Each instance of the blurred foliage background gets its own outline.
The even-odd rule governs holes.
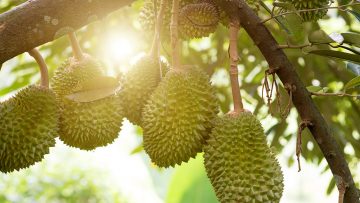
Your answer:
[[[141,143],[141,129],[126,122],[119,138],[113,145],[91,152],[84,152],[64,146],[60,141],[43,162],[28,169],[10,174],[0,174],[0,202],[142,202],[167,202],[171,203],[204,202],[210,203],[217,201],[202,164],[202,156],[174,169],[161,170],[151,165],[147,156],[138,147]],[[267,135],[268,141],[276,150],[285,174],[285,189],[283,202],[324,202],[328,200],[336,201],[335,184],[321,152],[308,131],[303,133],[303,171],[299,174],[295,172],[298,166],[294,165],[296,133],[299,120],[296,110],[292,108],[288,117],[283,119],[276,110],[276,101],[272,103],[273,115],[269,114],[269,109],[261,95],[262,84],[268,65],[257,48],[243,29],[239,35],[239,51],[241,57],[239,67],[242,91],[245,101],[245,107],[255,113],[263,124]],[[143,1],[139,0],[130,7],[121,9],[100,20],[85,27],[78,31],[78,39],[86,52],[102,60],[110,75],[124,74],[140,54],[145,54],[150,48],[153,33],[143,32],[138,21],[138,17]],[[220,100],[222,113],[228,112],[232,106],[228,67],[228,32],[225,26],[219,26],[216,32],[207,38],[183,42],[183,52],[182,63],[187,64],[198,65],[210,74]],[[360,111],[359,98],[341,97],[313,97],[316,103],[327,122],[331,127],[334,136],[343,150],[357,183],[360,181]],[[336,59],[308,54],[306,50],[290,49],[285,51],[306,86],[317,86],[326,87],[329,92],[339,92],[348,81],[357,76],[355,70],[360,70],[359,65]],[[266,24],[280,44],[302,45],[308,43],[308,35],[321,28],[328,34],[349,32],[360,33],[359,20],[349,12],[331,9],[326,18],[316,23],[294,24],[294,16],[286,16],[284,24],[290,31],[286,31],[274,21],[270,21]],[[0,74],[0,99],[4,101],[25,86],[38,82],[40,77],[36,63],[25,53],[3,64]],[[43,45],[39,48],[49,67],[50,75],[72,53],[66,36]],[[0,5],[0,14],[25,1],[23,0],[1,0]],[[284,89],[280,87],[281,108],[285,108],[288,98]],[[164,41],[162,55],[169,59],[170,47]],[[258,14],[264,19],[270,16],[263,8]],[[349,0],[338,0],[334,5],[348,4]],[[355,12],[360,12],[360,6],[350,8]],[[321,191],[308,193],[308,187]],[[314,185],[314,178],[318,180],[319,186]],[[353,89],[351,93],[358,93],[360,89]],[[264,1],[270,7],[272,1]],[[321,48],[330,49],[326,44]],[[340,47],[335,49],[347,52]],[[360,48],[350,46],[356,51]],[[327,197],[325,192],[332,195]]]

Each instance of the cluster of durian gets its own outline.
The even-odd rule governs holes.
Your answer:
[[[68,97],[68,95],[87,90],[87,86],[92,83],[96,84],[100,78],[104,77],[103,68],[99,62],[88,55],[84,55],[81,61],[73,57],[69,58],[64,64],[57,69],[52,80],[52,87],[57,97],[60,109],[59,134],[59,138],[66,144],[72,147],[76,147],[80,149],[88,150],[92,150],[98,147],[105,146],[114,141],[118,136],[124,115],[121,97],[116,92],[112,95],[92,101],[84,102],[75,101]],[[92,88],[96,88],[96,85],[93,85]]]
[[[316,21],[323,18],[327,13],[328,9],[326,8],[329,7],[332,2],[331,0],[279,0],[282,2],[288,3],[294,6],[296,10],[298,10],[317,9],[303,12],[299,12],[300,17],[301,17],[304,22],[312,21]]]

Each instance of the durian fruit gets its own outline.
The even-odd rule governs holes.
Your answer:
[[[179,28],[180,34],[183,39],[188,39],[205,37],[214,32],[215,31],[220,20],[220,14],[217,6],[213,4],[204,2],[204,3],[189,4],[183,7],[180,12],[179,19]]]
[[[141,58],[136,62],[125,76],[124,79],[121,93],[120,94],[126,107],[124,110],[126,118],[134,124],[141,126],[142,115],[143,109],[152,92],[153,92],[159,83],[163,74],[164,76],[169,69],[167,62],[160,61],[150,55],[146,55]]]
[[[154,32],[155,28],[156,17],[155,13],[159,11],[160,7],[161,0],[156,0],[157,4],[156,10],[154,6],[153,0],[146,0],[140,12],[139,17],[139,21],[141,26],[144,31],[153,32]],[[164,10],[163,23],[162,27],[161,34],[163,37],[163,39],[170,39],[170,33],[171,13],[172,5],[171,1],[165,1],[165,6]],[[181,8],[189,4],[196,2],[196,0],[180,0],[180,8]]]
[[[316,9],[319,8],[326,8],[330,5],[331,1],[329,0],[281,0],[281,2],[285,2],[290,4],[294,6],[296,10]],[[304,22],[311,21],[316,21],[324,17],[326,14],[328,10],[326,9],[321,9],[319,10],[315,10],[303,12],[299,12],[299,13],[301,17]]]
[[[79,61],[75,58],[71,58],[64,64],[56,70],[55,75],[52,80],[52,86],[59,102],[61,110],[59,128],[60,126],[59,135],[60,139],[66,144],[70,146],[86,150],[91,150],[112,143],[117,137],[119,133],[123,117],[123,111],[121,97],[116,94],[90,102],[80,102],[70,99],[69,100],[69,95],[84,90],[83,84],[88,84],[90,81],[96,84],[97,80],[96,79],[103,76],[102,66],[94,59],[88,56]]]
[[[49,148],[55,146],[55,139],[58,135],[58,110],[55,95],[52,91],[45,87],[32,85],[22,90],[14,97],[0,104],[0,171],[7,173],[24,168],[26,168],[43,159],[45,155],[49,153]]]
[[[205,166],[208,176],[215,190],[218,200],[223,203],[241,202],[242,203],[261,203],[265,202],[274,203],[279,203],[283,190],[283,174],[274,154],[267,144],[266,138],[261,124],[257,118],[249,112],[245,112],[238,114],[229,114],[217,119],[216,123],[204,148]]]
[[[170,70],[151,96],[144,109],[143,122],[143,138],[144,148],[150,157],[153,163],[160,167],[165,167],[174,166],[183,162],[187,162],[190,158],[195,157],[198,152],[201,152],[206,139],[212,126],[212,123],[218,111],[217,99],[213,87],[210,85],[208,76],[202,71],[196,68],[187,67],[180,70]]]

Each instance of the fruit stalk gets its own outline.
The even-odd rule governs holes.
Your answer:
[[[41,77],[41,86],[48,88],[49,88],[48,68],[43,58],[38,50],[34,48],[33,50],[28,51],[29,55],[30,55],[35,59],[39,66]]]
[[[172,12],[171,19],[170,29],[171,31],[171,36],[172,56],[172,65],[174,69],[179,69],[180,67],[180,43],[178,33],[178,25],[179,5],[179,0],[173,0],[172,9],[171,14]]]
[[[230,56],[230,68],[229,73],[230,71],[230,76],[232,91],[234,106],[234,112],[239,113],[244,111],[240,89],[238,75],[238,68],[237,68],[239,56],[237,48],[237,41],[238,43],[237,37],[240,29],[240,25],[239,21],[235,20],[230,23],[229,34],[230,32],[229,58]]]
[[[155,32],[152,47],[150,53],[150,55],[154,57],[158,57],[159,55],[160,39],[160,35],[162,27],[163,21],[165,2],[165,0],[161,0],[160,7],[159,11],[156,18],[155,28]],[[154,4],[154,7],[156,7],[156,0]]]
[[[70,32],[68,35],[70,40],[73,52],[74,57],[79,61],[80,61],[84,58],[82,50],[76,37],[75,32]]]

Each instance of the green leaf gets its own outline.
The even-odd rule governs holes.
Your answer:
[[[174,174],[169,185],[168,192],[166,199],[166,202],[173,203],[202,202],[207,203],[218,203],[215,193],[207,176],[204,166],[204,160],[203,156],[199,154],[195,159],[192,159],[188,162],[176,167]]]
[[[358,76],[360,75],[360,64],[357,64],[349,62],[346,64],[347,69],[348,69],[352,72]]]
[[[119,88],[117,87],[109,87],[107,88],[91,90],[87,90],[78,92],[68,95],[65,96],[66,98],[76,102],[86,103],[87,102],[91,102],[105,98],[110,96],[115,95],[115,93],[119,91]]]
[[[130,154],[132,155],[142,152],[144,150],[142,142],[141,144],[133,149]]]
[[[323,90],[323,87],[317,86],[309,86],[307,87],[306,87],[309,92],[319,92]]]
[[[351,61],[356,63],[360,63],[360,55],[351,54],[338,51],[328,50],[315,50],[308,53],[313,54],[324,56],[346,60]]]
[[[308,38],[309,42],[317,44],[316,43],[326,44],[335,42],[332,38],[327,35],[323,30],[318,30],[316,31],[315,31],[309,34]]]
[[[341,33],[341,34],[344,38],[344,43],[346,43],[351,44],[355,46],[360,47],[360,34],[354,33]]]
[[[93,80],[84,82],[79,84],[76,88],[74,89],[79,90],[74,93],[65,96],[66,98],[76,102],[84,102],[82,103],[90,102],[102,99],[116,94],[120,89],[118,81],[114,78],[105,76],[101,76]]]
[[[331,194],[331,193],[335,187],[336,184],[334,179],[332,178],[327,188],[327,192],[326,190],[327,195]]]
[[[353,10],[347,9],[348,12],[354,15],[357,19],[358,20],[360,21],[360,14],[357,12]]]
[[[344,90],[345,92],[349,89],[353,88],[360,85],[360,76],[358,76],[356,77],[351,80],[344,86]]]

